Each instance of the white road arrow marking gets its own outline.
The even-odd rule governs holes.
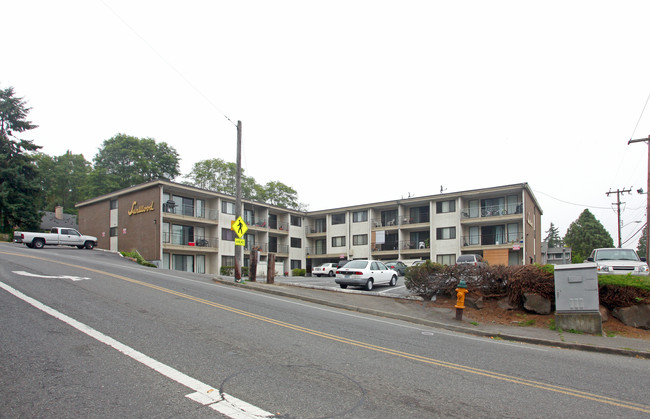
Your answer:
[[[81,277],[65,275],[56,276],[52,276],[35,274],[23,271],[13,271],[13,273],[24,276],[33,277],[53,279],[69,279],[73,281],[88,280],[92,278],[86,277]]]

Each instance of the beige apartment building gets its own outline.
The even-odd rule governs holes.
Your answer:
[[[426,259],[445,264],[453,264],[459,255],[467,253],[481,254],[490,264],[517,265],[542,262],[541,241],[541,210],[527,182],[497,187],[387,201],[319,211],[304,211],[290,210],[250,200],[242,200],[242,217],[249,228],[245,235],[244,266],[248,266],[251,248],[260,251],[259,274],[265,274],[269,254],[275,254],[276,274],[280,275],[295,268],[302,268],[310,272],[312,267],[324,262],[335,262],[341,259],[358,259],[401,260],[409,264],[415,260]],[[235,219],[235,197],[165,180],[157,180],[91,199],[78,204],[80,232],[98,237],[98,248],[114,251],[138,251],[144,258],[161,268],[219,275],[221,266],[234,266],[235,236],[230,225]]]

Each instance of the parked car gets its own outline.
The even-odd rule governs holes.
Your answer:
[[[404,276],[407,267],[403,262],[399,261],[389,261],[383,263],[390,269],[394,270],[399,273],[397,274],[400,276]]]
[[[338,268],[345,266],[349,261],[347,259],[340,259],[337,264],[337,268]]]
[[[312,275],[319,277],[323,275],[329,276],[330,277],[334,277],[338,268],[338,267],[336,263],[324,263],[312,269]]]
[[[635,251],[631,249],[615,248],[600,248],[593,250],[587,261],[597,263],[597,274],[628,274],[645,276],[649,276],[649,270],[646,258],[640,258]]]
[[[364,287],[369,291],[373,289],[374,285],[379,285],[386,284],[391,286],[395,286],[397,282],[398,276],[397,272],[387,267],[383,262],[374,260],[352,260],[343,267],[337,270],[335,282],[340,285],[340,287],[344,289],[351,285]]]
[[[469,265],[477,267],[481,267],[487,264],[483,259],[481,255],[475,254],[463,254],[458,257],[456,261],[456,265]]]
[[[14,232],[14,242],[19,243],[23,243],[30,248],[42,249],[46,245],[54,245],[75,246],[81,249],[93,249],[97,244],[97,238],[93,236],[83,235],[76,230],[71,228],[57,227],[53,227],[49,233],[41,232],[26,232],[18,231]]]

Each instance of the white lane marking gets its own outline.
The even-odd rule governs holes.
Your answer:
[[[69,279],[73,281],[89,280],[92,278],[86,277],[81,277],[65,275],[56,276],[52,276],[35,274],[23,271],[11,271],[14,273],[23,276],[43,278],[54,279]]]
[[[159,373],[196,392],[185,396],[204,405],[211,403],[209,407],[231,418],[242,419],[268,418],[274,415],[248,403],[225,393],[221,394],[218,390],[191,377],[146,355],[68,316],[53,309],[0,281],[0,287],[15,296],[42,311],[99,341],[113,348]],[[210,402],[205,403],[209,398]]]

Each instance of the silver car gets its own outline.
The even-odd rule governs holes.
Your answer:
[[[644,276],[649,276],[649,268],[644,257],[640,259],[636,252],[632,249],[614,248],[602,248],[598,249],[594,249],[586,261],[591,262],[597,263],[597,274],[628,274]]]
[[[372,260],[353,260],[337,270],[335,282],[340,285],[343,290],[349,286],[358,286],[363,287],[369,291],[373,289],[374,285],[380,285],[384,284],[392,286],[396,285],[398,277],[397,272],[386,267],[383,262]]]

